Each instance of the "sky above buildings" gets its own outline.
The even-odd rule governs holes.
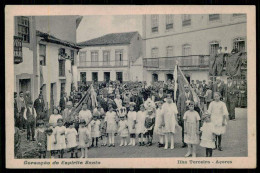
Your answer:
[[[103,15],[101,16],[84,16],[78,28],[77,29],[77,42],[80,42],[88,40],[102,36],[106,34],[112,33],[123,32],[138,31],[142,36],[142,16],[140,15]]]

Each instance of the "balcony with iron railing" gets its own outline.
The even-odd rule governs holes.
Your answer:
[[[181,56],[167,57],[151,58],[147,58],[143,59],[143,67],[146,68],[165,69],[173,69],[177,62],[180,67],[200,68],[208,68],[209,66],[209,55],[192,55],[188,56]]]
[[[115,67],[128,67],[129,65],[129,64],[128,60],[124,60],[120,61],[116,60],[118,61],[80,61],[78,65],[78,67],[82,68],[87,67],[97,68],[100,67],[104,68]]]

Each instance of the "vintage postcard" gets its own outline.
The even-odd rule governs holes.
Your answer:
[[[256,19],[254,6],[88,6],[57,6],[15,5],[5,7],[6,78],[6,98],[5,102],[6,110],[6,168],[12,168],[215,168],[256,168]]]

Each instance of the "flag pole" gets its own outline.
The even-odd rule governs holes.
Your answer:
[[[195,104],[199,104],[198,103],[199,100],[197,95],[194,90],[190,85],[188,81],[184,75],[181,69],[179,67],[178,69],[179,71],[183,77],[185,81],[188,85],[193,95],[193,97]]]

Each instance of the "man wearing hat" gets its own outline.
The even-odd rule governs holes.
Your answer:
[[[26,123],[27,129],[27,139],[29,142],[30,138],[31,137],[32,137],[32,141],[35,141],[34,136],[35,136],[35,132],[36,120],[37,114],[35,110],[32,105],[33,105],[32,101],[30,101],[27,103],[27,107],[24,112],[24,116],[23,114]]]
[[[225,90],[226,88],[224,83],[222,83],[220,77],[218,77],[216,78],[216,82],[217,83],[213,84],[213,96],[215,92],[219,92],[221,95],[221,99],[222,101],[224,97],[225,99],[225,94],[226,94]]]
[[[45,104],[43,99],[43,95],[41,94],[39,94],[39,96],[34,102],[34,107],[38,116],[37,115],[37,120],[41,120],[40,119],[44,120],[46,118],[45,115]]]
[[[189,84],[185,84],[184,86],[184,90],[185,92],[180,94],[178,98],[177,104],[178,112],[179,115],[178,116],[179,124],[182,128],[182,141],[183,145],[182,146],[183,148],[187,146],[185,142],[184,144],[184,122],[183,118],[184,114],[188,109],[188,106],[189,102],[194,101],[193,98],[193,96],[188,85]]]
[[[236,86],[233,82],[231,77],[229,77],[228,76],[227,81],[226,92],[227,90],[226,99],[226,104],[229,114],[229,119],[231,120],[235,120],[235,108],[236,104],[238,97],[237,99],[237,94],[238,92]]]
[[[136,105],[134,109],[135,112],[136,110],[136,112],[140,110],[140,105],[143,104],[143,100],[142,97],[138,96],[137,89],[133,89],[133,96],[131,96],[130,101],[130,102],[134,102]]]

